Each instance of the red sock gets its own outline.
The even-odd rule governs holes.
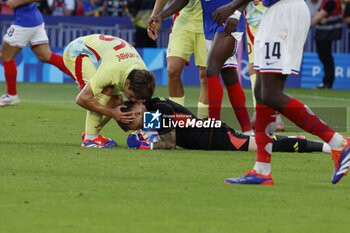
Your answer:
[[[265,105],[256,105],[256,120],[254,125],[255,135],[255,139],[257,146],[257,162],[271,163],[271,156],[272,150],[273,140],[272,136],[275,130],[276,112],[272,109]]]
[[[286,117],[293,122],[298,126],[308,132],[319,137],[327,143],[330,141],[335,133],[335,131],[323,122],[315,115],[312,112],[308,107],[301,102],[294,98],[292,98],[287,105],[282,113]]]
[[[4,67],[4,73],[6,81],[7,87],[7,94],[11,95],[15,95],[17,94],[16,83],[17,73],[17,69],[16,65],[15,60],[10,60],[12,61],[4,62],[4,61],[2,62]]]
[[[66,67],[64,64],[63,58],[62,56],[52,52],[49,62],[51,64],[55,66],[63,72],[68,75],[74,79],[74,78],[71,73]]]
[[[220,120],[220,115],[221,107],[223,96],[223,87],[222,85],[220,76],[214,76],[212,77],[208,77],[206,78],[207,84],[208,93],[208,97],[209,109],[208,107],[209,113],[209,118],[214,118],[218,120]]]
[[[251,130],[252,128],[250,121],[249,115],[246,106],[246,101],[245,94],[240,83],[238,81],[238,83],[228,86],[227,87],[228,95],[232,106],[235,112],[235,114],[243,132],[245,132]]]

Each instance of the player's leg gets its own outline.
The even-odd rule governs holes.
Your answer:
[[[198,104],[198,108],[197,117],[200,119],[206,118],[209,116],[208,107],[208,94],[206,78],[206,67],[199,67],[199,73],[201,89]]]
[[[45,63],[47,63],[51,64],[55,66],[63,72],[69,76],[73,78],[73,76],[69,70],[68,70],[64,64],[63,58],[62,56],[51,51],[51,50],[48,43],[46,43],[44,44],[32,45],[31,49],[36,55],[39,60]]]
[[[4,67],[4,74],[6,82],[7,87],[7,91],[6,94],[2,95],[0,99],[0,106],[5,106],[16,105],[19,103],[19,99],[17,93],[17,84],[16,80],[17,76],[17,67],[14,58],[21,50],[23,48],[15,47],[10,45],[4,41],[3,41],[0,54],[0,58]]]
[[[206,77],[208,92],[209,116],[211,118],[220,119],[222,99],[223,99],[223,88],[221,80],[220,73],[223,64],[224,64],[228,57],[230,57],[234,48],[233,44],[231,50],[226,50],[221,48],[219,39],[216,35],[213,40],[206,40],[207,62],[206,73]],[[220,46],[213,49],[216,43]],[[218,54],[222,52],[224,54]]]
[[[184,66],[186,62],[185,60],[179,57],[172,56],[167,58],[167,79],[168,87],[169,99],[183,106],[184,106],[185,100],[185,95],[182,81],[181,76]]]
[[[249,115],[246,106],[246,101],[245,94],[239,81],[238,74],[236,68],[226,67],[221,70],[221,74],[223,78],[224,83],[227,89],[229,99],[236,116],[237,119],[241,127],[242,132],[245,133],[252,132],[252,127],[250,121]]]
[[[208,58],[207,75],[210,77],[216,77],[217,83],[215,83],[211,86],[221,85],[221,82],[219,74],[221,72],[223,80],[226,86],[231,104],[234,110],[242,130],[242,132],[247,132],[252,130],[250,123],[249,115],[246,107],[245,98],[245,94],[238,79],[238,75],[236,70],[237,62],[235,56],[237,48],[237,40],[231,35],[224,32],[220,32],[214,37],[214,41],[212,43]],[[210,102],[217,102],[220,101],[218,97],[209,97],[209,109],[210,109]],[[217,107],[221,107],[221,102],[219,106],[215,105],[213,110],[217,110]],[[214,95],[210,89],[207,94],[211,93]],[[212,98],[214,98],[213,101],[210,100]],[[208,78],[208,81],[212,81]]]
[[[8,86],[8,93],[7,93],[1,97],[0,105],[2,106],[11,105],[15,105],[19,103],[19,99],[18,99],[16,86],[17,70],[16,64],[14,58],[21,50],[23,48],[27,45],[33,31],[33,28],[27,28],[15,25],[11,25],[4,37],[3,40],[1,52],[1,59],[3,62],[6,82]]]
[[[255,109],[256,103],[254,92],[254,89],[256,81],[256,72],[254,69],[254,41],[255,37],[258,27],[259,24],[254,26],[252,25],[247,24],[247,33],[248,53],[249,62],[248,67],[248,71],[250,76],[251,82],[252,93],[253,101],[253,105]],[[277,113],[276,118],[276,131],[280,132],[285,130],[284,125],[284,124],[279,113]],[[253,125],[256,119],[256,115],[255,110],[252,118],[251,122]]]
[[[91,111],[87,111],[86,119],[85,124],[84,139],[81,146],[84,147],[110,148],[117,145],[115,141],[109,138],[103,136],[99,134],[103,127],[108,123],[109,119],[100,114]],[[88,56],[81,55],[76,58],[75,65],[75,72],[74,72],[79,83],[80,83],[82,79],[84,83],[87,83],[93,76],[97,72],[95,67]],[[107,87],[99,94],[94,97],[99,103],[103,105],[107,105],[111,99],[111,97],[114,93],[112,87]]]
[[[329,154],[331,154],[331,149],[328,144],[319,141],[309,140],[297,136],[293,136],[275,135],[274,138],[272,151],[275,152],[295,152],[302,153],[317,152],[321,152]]]
[[[169,99],[170,99],[184,106],[185,100],[185,95],[182,81],[181,76],[185,63],[190,60],[190,56],[193,54],[194,50],[195,37],[195,33],[188,31],[182,29],[174,26],[169,38],[169,42],[167,52],[167,70],[168,78],[167,76],[168,83]]]
[[[237,132],[222,122],[222,124],[221,128],[214,128],[207,136],[211,137],[210,138],[208,148],[210,150],[220,150],[241,151],[248,151],[249,148],[252,140],[249,140],[252,138],[248,135],[245,135]]]
[[[31,38],[30,39],[31,48],[32,50],[36,55],[40,61],[51,64],[55,66],[63,72],[73,78],[73,76],[69,70],[68,70],[64,64],[63,58],[62,56],[52,52],[49,46],[49,41],[45,30],[45,26],[44,23],[34,28],[36,29],[35,30]]]
[[[201,89],[199,98],[198,103],[198,108],[197,117],[201,119],[206,118],[209,116],[208,107],[208,94],[206,78],[206,64],[207,66],[206,57],[205,38],[204,33],[196,33],[195,36],[194,47],[194,51],[195,65],[200,68],[199,69],[199,76]]]
[[[274,135],[273,140],[273,144],[272,151],[275,152],[296,152],[300,153],[321,152],[331,154],[331,149],[328,144],[319,141],[309,140],[305,139],[304,137],[294,136]],[[248,149],[248,151],[255,152],[257,151],[257,146],[254,137],[251,137]]]

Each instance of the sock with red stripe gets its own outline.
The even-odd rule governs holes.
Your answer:
[[[308,132],[319,137],[324,141],[330,145],[334,149],[342,149],[343,142],[344,140],[342,136],[334,131],[334,130],[327,125],[314,114],[309,107],[305,105],[301,102],[294,98],[292,98],[287,105],[282,113],[286,117],[293,122],[298,126]]]
[[[254,167],[258,174],[268,175],[271,171],[271,158],[273,143],[273,134],[275,130],[276,125],[275,120],[276,122],[276,112],[272,109],[265,105],[256,105],[256,120],[254,125],[255,133],[255,139],[257,146],[257,154],[256,163]]]
[[[66,67],[64,64],[63,58],[62,56],[52,52],[49,62],[51,64],[55,66],[63,72],[68,75],[74,79],[73,75],[71,73]]]
[[[4,73],[6,81],[7,87],[7,94],[11,95],[15,95],[17,94],[16,83],[17,73],[17,69],[16,65],[15,60],[10,60],[12,61],[4,62],[4,61],[2,62],[4,67]]]
[[[215,76],[211,77],[206,77],[208,93],[209,111],[209,118],[214,118],[218,120],[220,120],[221,105],[222,104],[223,94],[223,87],[222,85],[220,76]]]
[[[241,125],[242,132],[246,132],[252,130],[252,125],[251,127],[249,115],[246,106],[246,99],[245,94],[240,83],[238,81],[238,83],[228,86],[227,87],[228,94],[231,104],[233,108],[238,121],[239,121],[240,127]]]

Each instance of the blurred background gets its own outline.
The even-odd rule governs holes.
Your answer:
[[[159,37],[156,43],[148,43],[149,38],[141,31],[146,29],[145,23],[152,11],[155,0],[145,0],[141,1],[135,0],[40,0],[38,6],[44,17],[46,28],[50,41],[50,46],[54,52],[61,54],[68,43],[79,36],[97,33],[112,35],[125,39],[137,48],[150,70],[155,73],[158,85],[167,85],[166,78],[166,49],[172,24],[172,18],[164,19],[159,32]],[[73,82],[70,78],[66,76],[55,67],[48,64],[42,64],[27,46],[15,59],[18,67],[18,82],[33,82],[66,83]],[[349,38],[350,26],[350,4],[347,0],[342,2],[343,14],[343,31],[341,39],[333,41],[333,53],[335,64],[335,81],[332,89],[341,89],[350,90],[350,42]],[[304,50],[304,56],[300,76],[288,80],[286,87],[293,88],[314,88],[321,82],[324,75],[323,67],[316,52],[315,38],[315,29],[311,26]],[[248,64],[246,40],[243,40],[239,55],[239,68],[242,87],[250,87],[250,81],[247,64]],[[0,0],[0,31],[2,37],[14,18],[13,11],[5,5],[4,0]],[[182,77],[184,85],[199,86],[198,71],[192,60],[189,66],[184,69]],[[322,0],[306,0],[312,16],[318,9]],[[3,68],[0,62],[0,73],[3,73]],[[4,82],[4,76],[0,75],[0,81]]]

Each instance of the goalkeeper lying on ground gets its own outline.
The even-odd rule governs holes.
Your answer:
[[[157,131],[159,135],[159,141],[154,141],[152,136],[150,140],[145,138],[140,134],[134,133],[130,134],[127,140],[128,147],[136,149],[174,149],[178,146],[187,149],[214,150],[252,151],[256,151],[256,145],[254,137],[238,133],[223,122],[212,119],[202,120],[198,119],[186,108],[170,100],[162,98],[156,97],[144,103],[136,103],[129,101],[122,103],[127,107],[121,110],[128,112],[132,112],[134,116],[133,122],[128,124],[118,122],[119,126],[125,131],[132,130],[138,130],[143,128],[143,116],[146,111],[156,112],[153,116],[150,123],[156,123],[155,118],[160,119],[160,127]],[[284,152],[320,152],[331,153],[329,146],[324,143],[300,138],[276,135],[274,138],[273,151]],[[157,112],[161,114],[161,118],[157,118]]]

